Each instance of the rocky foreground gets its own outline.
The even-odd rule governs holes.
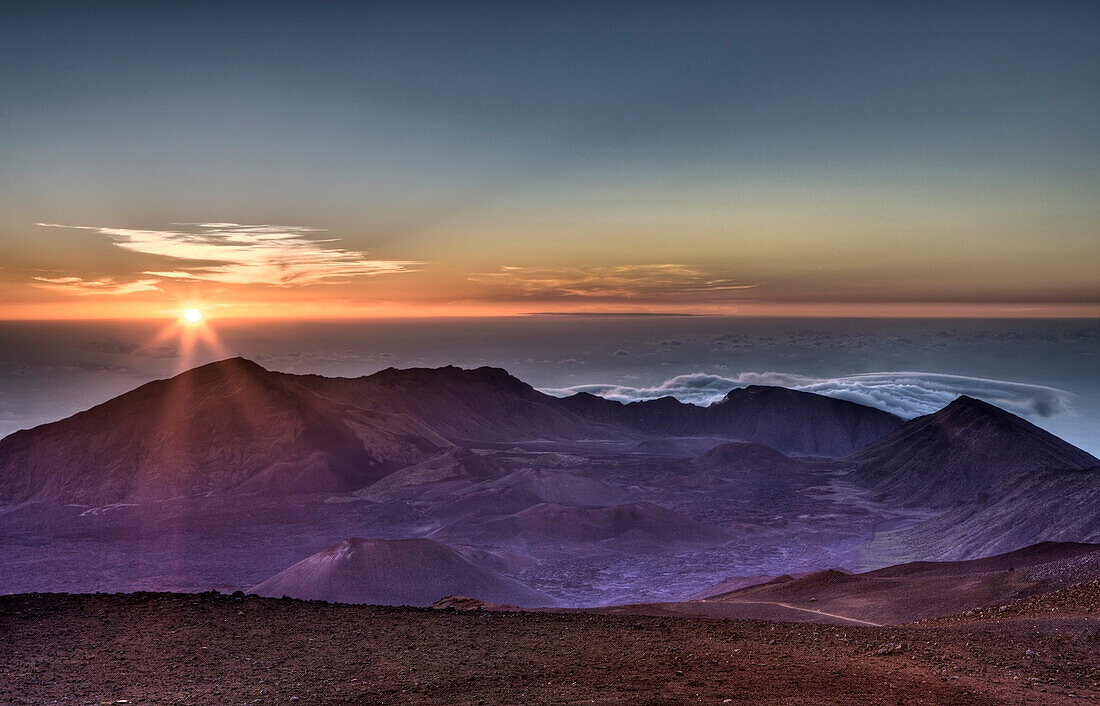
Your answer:
[[[1091,582],[1043,596],[952,617],[895,627],[872,627],[581,613],[465,611],[371,607],[216,594],[26,594],[0,597],[0,702],[16,704],[325,703],[799,703],[947,704],[1100,702],[1100,582]]]

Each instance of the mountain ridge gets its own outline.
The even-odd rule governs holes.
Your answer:
[[[86,504],[100,504],[133,499],[159,499],[230,490],[246,484],[251,491],[297,492],[357,488],[397,467],[422,460],[452,445],[414,420],[395,415],[359,413],[302,388],[293,377],[273,374],[247,359],[233,358],[188,370],[169,379],[153,381],[65,419],[14,433],[0,441],[0,501],[14,502],[52,498]]]
[[[14,433],[0,441],[0,504],[46,499],[90,505],[225,492],[291,493],[356,490],[404,467],[425,461],[458,445],[606,441],[633,446],[653,434],[717,435],[725,439],[763,443],[808,455],[837,455],[893,429],[901,421],[881,411],[830,398],[776,389],[729,393],[727,400],[758,399],[759,410],[742,401],[702,408],[670,400],[632,406],[606,400],[598,415],[574,403],[542,393],[499,368],[391,368],[360,378],[333,378],[272,372],[245,358],[235,357],[193,368],[171,378],[151,382],[62,420]]]

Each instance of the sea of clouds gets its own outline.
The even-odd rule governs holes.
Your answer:
[[[1044,418],[1071,412],[1072,393],[1052,387],[985,378],[921,372],[879,372],[824,378],[776,372],[744,372],[734,376],[694,373],[678,375],[652,387],[635,387],[607,384],[586,384],[543,391],[560,397],[583,391],[620,402],[630,402],[670,396],[683,402],[705,406],[720,400],[732,389],[755,385],[779,386],[847,400],[884,410],[905,418],[911,418],[933,412],[945,406],[961,395],[977,398],[1017,414]]]

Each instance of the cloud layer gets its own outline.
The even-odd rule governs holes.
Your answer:
[[[739,282],[704,272],[697,268],[681,264],[650,264],[595,267],[532,267],[502,266],[499,272],[471,274],[468,279],[476,282],[505,288],[526,297],[549,299],[583,298],[594,299],[649,299],[680,295],[714,297],[738,290],[751,289],[757,285]]]
[[[352,278],[410,271],[420,262],[370,259],[365,253],[333,246],[335,239],[317,239],[312,235],[322,231],[306,227],[225,223],[180,224],[189,226],[189,230],[146,230],[39,223],[43,227],[68,228],[95,232],[109,237],[117,247],[134,252],[166,258],[168,269],[142,272],[144,276],[158,278],[139,282],[154,283],[162,279],[202,281],[239,285],[260,284],[284,287],[345,282]],[[61,278],[54,280],[42,280],[60,287],[89,288],[78,278]],[[98,293],[90,290],[83,293]]]
[[[88,295],[121,295],[149,291],[158,291],[158,279],[139,279],[131,281],[118,281],[113,278],[87,279],[72,276],[54,278],[39,276],[34,276],[35,286],[52,290],[67,294],[83,296]]]
[[[993,379],[920,372],[880,372],[830,378],[819,378],[775,372],[746,372],[733,377],[696,373],[676,376],[654,387],[642,388],[614,385],[590,384],[544,391],[562,396],[582,391],[619,401],[627,402],[671,396],[689,404],[708,405],[724,397],[731,389],[754,385],[775,385],[847,400],[874,407],[908,418],[924,415],[940,409],[962,394],[978,398],[1014,413],[1035,417],[1048,417],[1071,412],[1070,393],[1056,388]]]

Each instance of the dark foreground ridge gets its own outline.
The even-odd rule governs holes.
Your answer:
[[[0,703],[39,704],[64,699],[74,703],[254,703],[258,704],[413,703],[439,704],[548,703],[961,704],[1099,702],[1100,694],[1100,616],[1087,610],[1097,601],[1100,585],[1095,582],[1004,607],[927,623],[885,628],[622,615],[464,611],[356,606],[218,594],[29,594],[0,597]]]

